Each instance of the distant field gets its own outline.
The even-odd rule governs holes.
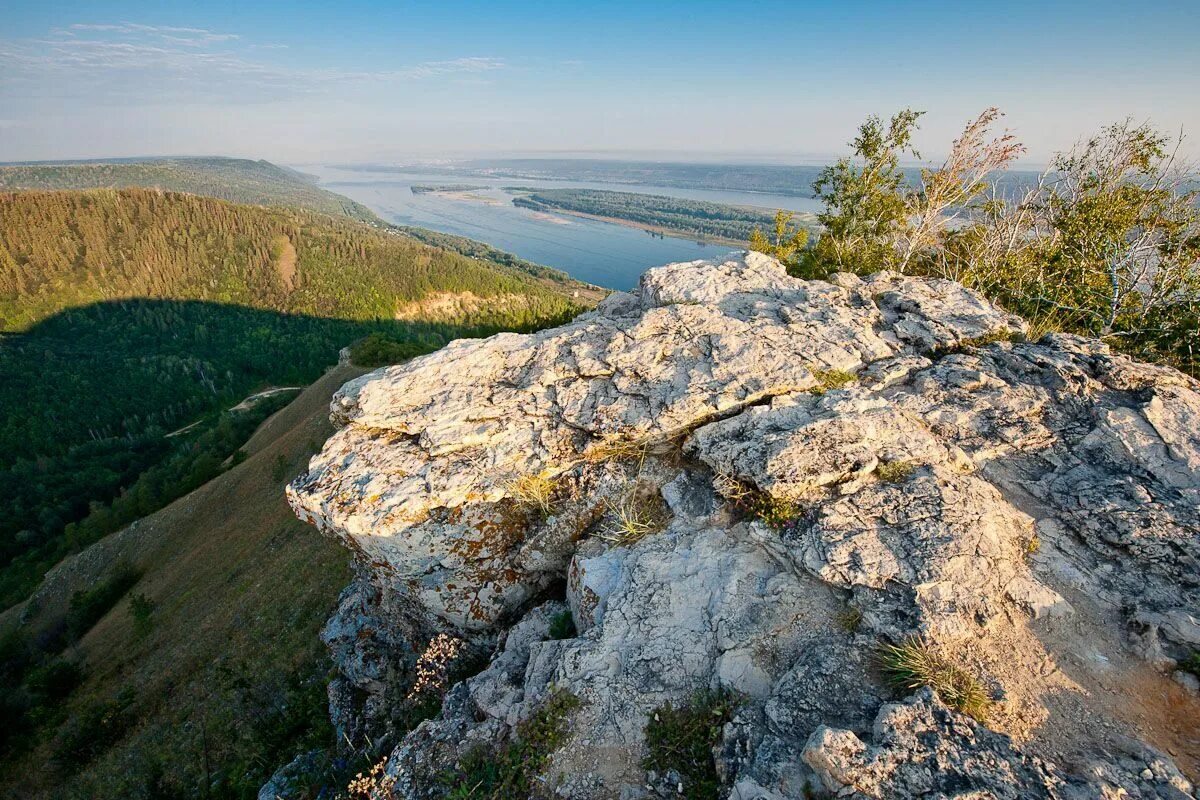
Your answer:
[[[737,243],[747,242],[754,229],[770,230],[775,212],[767,209],[682,199],[659,195],[586,189],[529,189],[512,186],[506,190],[515,195],[513,203],[518,206],[545,212],[555,211],[629,223],[662,232],[679,233]]]
[[[311,176],[264,161],[214,157],[148,159],[143,161],[79,162],[52,164],[0,165],[0,191],[42,189],[155,188],[201,195],[244,204],[299,208],[376,223],[378,218],[365,206],[316,186]]]

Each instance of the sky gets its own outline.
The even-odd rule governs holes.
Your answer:
[[[294,164],[560,154],[681,160],[733,160],[813,163],[841,155],[864,117],[910,107],[926,111],[916,142],[926,160],[940,157],[966,122],[990,105],[1028,147],[1025,164],[1038,165],[1103,125],[1129,117],[1188,135],[1183,152],[1200,157],[1200,0],[1054,2],[704,2],[405,2],[401,0],[287,3],[0,0],[0,161],[189,154],[245,156]]]

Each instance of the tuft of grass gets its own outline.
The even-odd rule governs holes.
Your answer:
[[[507,744],[495,749],[484,746],[477,747],[468,752],[453,769],[442,774],[439,779],[446,790],[447,800],[504,800],[537,796],[537,779],[544,769],[551,755],[565,744],[570,734],[565,721],[581,703],[578,697],[565,690],[556,690],[529,719],[517,726],[513,739]]]
[[[835,621],[839,627],[849,633],[853,633],[857,632],[863,619],[863,612],[857,608],[851,606],[847,606],[835,615]]]
[[[1031,556],[1039,552],[1041,547],[1041,543],[1040,538],[1036,532],[1034,532],[1025,544],[1025,552],[1026,556]]]
[[[950,707],[979,721],[985,721],[990,704],[989,697],[978,678],[937,651],[932,643],[920,637],[912,636],[897,645],[886,644],[881,647],[878,654],[878,660],[886,681],[896,690],[906,692],[928,686]]]
[[[911,462],[901,461],[890,461],[882,463],[876,468],[875,473],[878,479],[887,483],[900,483],[905,481],[916,469],[916,465]]]
[[[714,478],[714,487],[720,495],[729,501],[735,511],[743,517],[757,519],[774,530],[787,530],[795,526],[804,514],[804,509],[793,501],[775,497],[752,486],[736,478],[718,473]]]
[[[560,640],[572,638],[576,636],[577,630],[570,609],[566,609],[552,617],[548,631],[548,635],[551,640]]]
[[[853,373],[847,371],[832,369],[828,370],[822,369],[813,369],[812,373],[817,382],[816,386],[809,390],[813,395],[819,395],[831,390],[840,389],[857,381],[857,376]]]
[[[680,776],[681,786],[678,790],[681,796],[698,800],[717,800],[720,795],[721,783],[712,754],[713,749],[721,738],[724,725],[730,721],[739,703],[738,695],[724,689],[698,692],[687,705],[676,707],[669,702],[652,711],[645,729],[646,744],[649,752],[642,763],[642,768],[662,774],[674,772]]]
[[[509,493],[521,506],[533,509],[544,517],[548,516],[552,513],[554,496],[558,488],[558,480],[544,469],[541,473],[523,475],[507,484],[505,488]]]
[[[647,442],[626,436],[612,435],[592,444],[586,451],[584,455],[585,460],[590,463],[602,463],[612,461],[644,460],[649,446]]]
[[[670,518],[669,510],[655,487],[635,483],[617,502],[608,503],[608,511],[612,519],[611,524],[596,535],[602,540],[616,546],[628,546],[634,544],[649,535],[659,532],[665,528]]]

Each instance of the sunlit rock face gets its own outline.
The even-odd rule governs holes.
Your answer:
[[[888,274],[799,281],[768,256],[742,252],[722,261],[675,264],[647,271],[636,292],[613,294],[595,310],[558,329],[454,342],[439,352],[358,378],[337,392],[331,412],[340,429],[287,492],[298,514],[354,551],[362,577],[327,633],[347,684],[382,705],[390,657],[411,663],[430,636],[448,632],[494,651],[485,670],[449,689],[441,713],[400,740],[388,764],[396,797],[437,797],[446,772],[469,750],[505,740],[556,691],[575,694],[568,735],[538,778],[548,794],[580,798],[679,796],[680,775],[645,772],[645,723],[663,703],[687,703],[699,689],[724,689],[742,698],[714,750],[722,794],[734,798],[895,797],[1188,797],[1192,787],[1164,750],[1188,765],[1200,763],[1194,727],[1200,708],[1176,662],[1200,646],[1200,400],[1195,380],[1114,354],[1095,341],[1060,335],[1026,343],[1023,322],[955,283]],[[969,720],[928,691],[906,698],[880,674],[878,648],[915,638],[976,676],[989,706],[984,723]],[[548,634],[565,611],[575,627],[565,639]]]

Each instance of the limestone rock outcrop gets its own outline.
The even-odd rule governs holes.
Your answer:
[[[1200,702],[1170,675],[1200,644],[1200,384],[1174,370],[1135,362],[1094,341],[1059,334],[1028,343],[1025,323],[957,284],[889,274],[802,282],[766,255],[740,252],[723,261],[674,264],[646,272],[636,293],[617,293],[570,324],[540,333],[455,342],[436,353],[358,378],[336,394],[331,412],[340,429],[287,491],[296,512],[355,552],[361,574],[324,635],[342,670],[330,691],[336,721],[345,734],[388,718],[389,699],[405,696],[422,649],[438,634],[459,637],[483,669],[447,687],[439,715],[392,741],[387,769],[395,797],[439,797],[446,776],[471,750],[509,740],[554,692],[574,694],[568,736],[540,766],[539,792],[569,798],[690,796],[682,776],[646,767],[646,726],[657,710],[717,689],[739,699],[712,752],[722,797],[1191,797],[1188,772],[1200,765]],[[899,692],[878,657],[881,646],[916,642],[976,677],[989,709],[982,723],[944,705],[933,691]]]

